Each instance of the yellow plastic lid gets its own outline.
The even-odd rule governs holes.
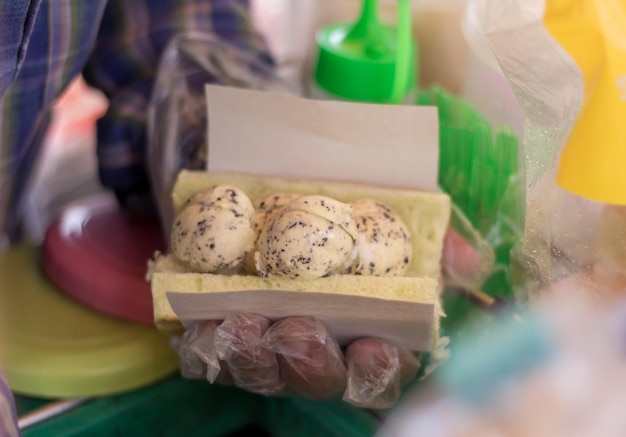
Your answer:
[[[18,393],[40,397],[58,398],[106,395],[134,389],[154,382],[175,371],[178,365],[175,354],[171,348],[168,339],[154,328],[131,323],[102,315],[78,303],[60,292],[49,282],[40,269],[38,249],[24,246],[0,254],[0,361],[11,389]]]

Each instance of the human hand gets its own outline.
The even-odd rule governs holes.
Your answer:
[[[377,338],[362,338],[354,341],[343,351],[323,323],[313,317],[289,317],[273,323],[260,315],[244,313],[232,313],[221,322],[211,321],[195,324],[186,331],[178,346],[183,376],[190,378],[205,378],[212,382],[231,384],[248,391],[270,396],[286,396],[294,394],[312,399],[321,400],[341,397],[344,401],[360,407],[373,408],[389,408],[398,401],[401,387],[416,376],[420,363],[414,354],[404,347]]]
[[[284,396],[295,394],[319,400],[341,397],[348,403],[367,408],[389,408],[397,402],[401,387],[415,377],[420,364],[418,359],[406,348],[381,339],[365,337],[354,341],[345,348],[341,349],[322,322],[311,317],[289,317],[272,323],[263,316],[245,313],[232,313],[222,321],[209,321],[195,324],[187,329],[178,346],[183,376],[190,378],[200,378],[223,384],[232,384],[249,391],[270,396]],[[482,259],[483,254],[457,232],[449,228],[446,237],[442,265],[443,275],[454,283],[472,283],[478,267],[489,264],[489,257]]]

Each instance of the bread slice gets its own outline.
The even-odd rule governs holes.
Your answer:
[[[212,173],[184,170],[178,176],[173,192],[173,206],[177,212],[190,196],[201,189],[220,184],[228,184],[240,188],[252,199],[273,193],[290,192],[306,195],[321,194],[347,203],[364,197],[381,201],[400,216],[411,232],[413,255],[407,276],[390,278],[347,275],[336,275],[307,281],[282,278],[261,278],[251,275],[226,275],[190,273],[171,255],[160,255],[151,265],[149,276],[151,282],[156,326],[162,331],[171,335],[181,334],[183,326],[172,306],[184,322],[205,319],[221,319],[230,311],[244,311],[260,313],[272,319],[296,315],[311,315],[326,321],[342,345],[360,336],[376,336],[400,342],[415,350],[430,351],[438,334],[440,275],[440,264],[444,238],[450,215],[450,198],[446,195],[415,190],[377,187],[354,183],[292,179],[228,173]]]

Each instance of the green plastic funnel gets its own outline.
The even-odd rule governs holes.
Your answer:
[[[378,0],[364,0],[361,16],[356,23],[345,23],[331,25],[320,30],[315,37],[319,55],[314,76],[317,86],[328,93],[342,99],[367,102],[386,103],[400,103],[415,84],[416,45],[411,34],[411,14],[409,0],[398,0],[398,12],[397,29],[381,24],[378,18]]]

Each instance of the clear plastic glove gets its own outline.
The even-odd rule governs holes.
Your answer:
[[[339,346],[324,325],[312,317],[292,317],[278,321],[268,330],[263,339],[263,346],[277,355],[283,377],[290,388],[295,394],[314,399],[329,399],[340,396],[345,389],[347,376],[344,356]]]
[[[401,392],[401,388],[415,377],[420,366],[418,359],[407,348],[374,338],[362,338],[351,343],[346,350],[346,355],[348,366],[348,383],[347,388],[343,395],[343,400],[355,406],[371,408],[388,408],[393,406],[399,399]]]
[[[267,395],[279,395],[285,393],[285,385],[280,370],[276,354],[265,348],[262,344],[263,337],[270,325],[269,320],[259,315],[239,313],[231,313],[216,329],[213,337],[214,347],[220,360],[226,364],[226,369],[230,374],[236,386],[251,392]]]
[[[270,396],[282,396],[293,394],[317,400],[340,398],[353,405],[368,408],[390,408],[398,401],[402,386],[414,378],[420,366],[419,360],[406,348],[377,338],[360,338],[342,350],[323,323],[311,317],[289,317],[271,324],[269,320],[259,315],[243,313],[231,313],[223,322],[209,321],[194,324],[186,330],[177,347],[181,363],[181,374],[187,378],[201,378],[221,384],[233,384],[248,391]],[[483,240],[468,238],[450,227],[446,236],[442,260],[442,269],[449,285],[462,286],[479,285],[483,274],[493,262],[493,252],[484,249]]]
[[[420,365],[418,359],[406,349],[376,338],[365,338],[357,340],[348,346],[345,355],[324,324],[311,317],[289,317],[271,324],[266,318],[254,314],[232,313],[221,323],[212,321],[195,324],[189,328],[181,339],[178,348],[183,376],[195,378],[203,374],[209,381],[221,383],[231,381],[237,386],[248,391],[271,396],[295,394],[312,399],[321,400],[343,397],[344,401],[360,407],[371,408],[389,408],[397,402],[400,395],[400,388],[414,377]]]
[[[175,346],[180,358],[180,369],[182,376],[188,379],[206,379],[212,383],[216,382],[227,385],[234,384],[232,376],[229,372],[227,366],[220,362],[216,348],[213,339],[219,323],[214,321],[208,321],[195,324],[187,330],[185,332],[182,338]]]

